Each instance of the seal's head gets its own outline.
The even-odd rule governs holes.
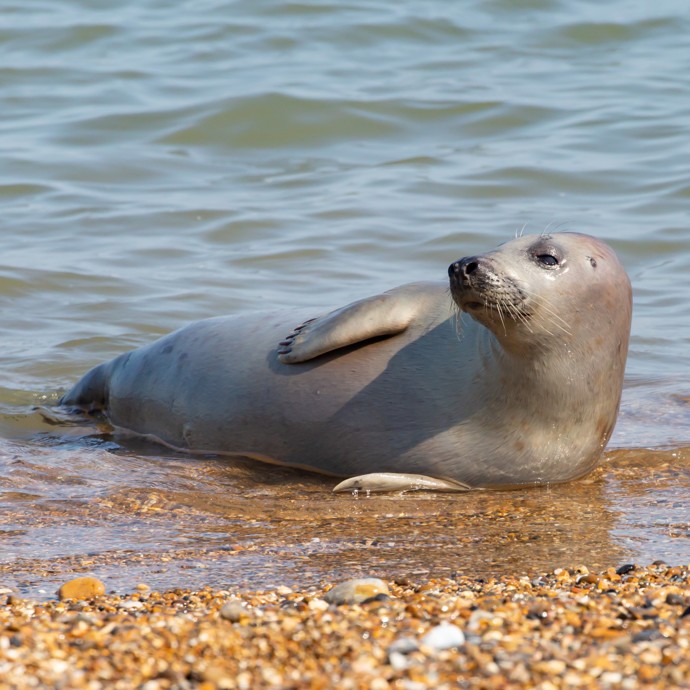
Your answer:
[[[631,321],[632,302],[630,281],[612,249],[599,240],[576,232],[525,236],[503,244],[492,252],[455,261],[449,268],[451,293],[458,307],[488,329],[489,363],[498,363],[495,400],[499,402],[503,422],[510,412],[510,427],[530,453],[515,454],[538,482],[548,475],[562,480],[584,474],[596,464],[612,432],[621,397]]]
[[[506,243],[486,254],[466,257],[453,263],[449,268],[451,295],[460,309],[491,330],[507,351],[545,350],[560,346],[579,349],[585,346],[595,350],[607,333],[620,334],[615,347],[621,346],[627,352],[632,306],[630,281],[612,249],[601,240],[575,232],[524,236]]]

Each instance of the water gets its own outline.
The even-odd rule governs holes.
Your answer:
[[[126,589],[142,578],[158,588],[175,584],[236,586],[315,581],[348,573],[405,574],[496,573],[575,563],[611,565],[628,560],[690,562],[689,459],[690,433],[690,168],[690,21],[683,1],[570,3],[547,0],[448,2],[258,2],[222,0],[170,3],[152,0],[113,3],[62,0],[6,4],[0,29],[0,200],[0,295],[3,317],[0,398],[0,578],[27,593],[43,595],[71,572],[95,571],[113,588]],[[611,242],[629,271],[635,290],[635,315],[621,415],[605,466],[584,482],[542,490],[464,497],[333,497],[323,479],[209,458],[186,458],[96,429],[47,424],[33,407],[50,404],[89,367],[197,318],[292,305],[324,309],[416,279],[443,279],[448,262],[506,240],[524,227],[528,232],[554,228],[588,232]]]

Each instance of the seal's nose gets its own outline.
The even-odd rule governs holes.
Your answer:
[[[450,277],[454,277],[460,279],[468,277],[477,270],[479,263],[477,257],[465,257],[453,263],[449,266],[448,272]]]

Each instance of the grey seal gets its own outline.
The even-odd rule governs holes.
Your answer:
[[[448,270],[450,283],[411,283],[356,302],[316,318],[300,312],[228,316],[202,320],[90,370],[59,404],[105,413],[112,424],[185,451],[242,456],[346,478],[335,490],[379,490],[504,488],[562,482],[582,476],[595,467],[612,432],[620,403],[632,312],[631,283],[612,249],[600,240],[576,232],[522,236],[487,253],[454,261]]]

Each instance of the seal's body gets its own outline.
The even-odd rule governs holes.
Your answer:
[[[458,261],[450,266],[450,287],[428,283],[409,284],[305,322],[301,314],[266,314],[216,318],[200,321],[90,371],[60,403],[105,412],[112,423],[183,450],[241,455],[344,477],[367,474],[342,486],[372,489],[507,487],[565,481],[585,474],[595,466],[612,431],[620,399],[630,326],[631,304],[629,280],[612,251],[605,244],[587,236],[567,233],[519,238],[487,254]],[[459,317],[458,308],[474,318]]]

